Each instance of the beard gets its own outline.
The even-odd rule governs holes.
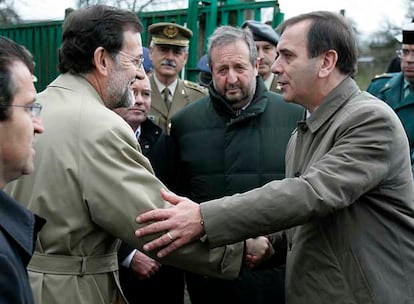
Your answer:
[[[108,108],[112,109],[120,107],[130,107],[134,104],[135,100],[132,88],[131,89],[132,80],[128,79],[125,74],[119,71],[116,71],[109,81],[106,91],[107,98],[106,105]]]
[[[134,104],[135,100],[132,89],[131,88],[129,84],[128,85],[125,89],[122,95],[118,101],[119,102],[115,103],[114,108],[124,107],[128,108],[132,106]]]

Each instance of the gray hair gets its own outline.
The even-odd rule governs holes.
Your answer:
[[[217,47],[226,46],[230,44],[238,41],[242,41],[246,43],[249,49],[249,60],[252,65],[255,66],[257,59],[257,49],[252,35],[250,31],[246,31],[239,28],[234,27],[230,26],[221,26],[215,30],[208,40],[208,62],[211,69],[212,65],[212,60],[211,53],[213,48]]]

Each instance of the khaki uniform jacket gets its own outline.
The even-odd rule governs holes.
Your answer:
[[[281,91],[278,85],[277,81],[277,77],[275,76],[273,79],[273,80],[270,86],[269,91],[277,93],[281,93]]]
[[[14,183],[9,192],[47,221],[38,238],[35,255],[29,266],[29,275],[36,303],[41,304],[76,304],[113,303],[122,302],[118,285],[116,253],[120,239],[140,250],[148,238],[136,239],[133,232],[138,226],[135,222],[136,215],[151,209],[165,206],[158,191],[164,186],[154,176],[148,160],[140,153],[134,133],[121,117],[105,107],[97,92],[83,77],[65,74],[58,77],[37,99],[43,106],[42,118],[46,132],[35,139],[36,158],[35,173]],[[206,244],[198,242],[161,261],[162,263],[213,276],[235,277],[239,274],[244,244],[209,251]]]
[[[153,76],[151,76],[150,80],[152,92],[151,108],[148,117],[165,132],[169,135],[170,129],[170,124],[172,116],[181,109],[185,106],[191,102],[203,97],[208,94],[208,90],[202,87],[195,83],[188,81],[179,79],[173,98],[171,106],[169,110],[168,109],[160,92],[159,92]]]
[[[307,120],[300,123],[288,146],[287,155],[287,178],[280,181],[273,181],[262,187],[242,194],[201,204],[201,210],[209,243],[212,247],[260,235],[295,227],[287,231],[288,249],[286,268],[286,291],[288,304],[331,304],[354,303],[365,304],[414,303],[414,191],[408,149],[408,141],[400,121],[391,108],[371,95],[360,91],[352,79],[348,78],[332,91]],[[251,208],[250,202],[256,202],[255,208]]]

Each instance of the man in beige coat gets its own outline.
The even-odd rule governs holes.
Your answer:
[[[62,45],[60,51],[60,69],[62,73],[37,99],[43,106],[42,118],[45,128],[44,137],[35,141],[36,157],[35,174],[12,185],[8,190],[14,196],[47,221],[37,240],[35,253],[28,269],[35,300],[39,304],[74,303],[78,304],[117,303],[124,301],[119,285],[117,270],[118,266],[116,253],[119,243],[118,238],[139,249],[143,243],[134,237],[135,224],[135,214],[158,207],[165,207],[159,190],[164,187],[155,177],[148,161],[140,152],[137,141],[129,125],[110,109],[131,104],[133,100],[130,85],[135,78],[143,79],[141,35],[142,25],[134,13],[105,6],[94,6],[83,10],[72,12],[64,22]],[[197,272],[231,278],[237,276],[241,263],[243,244],[208,251],[207,244],[199,242],[186,248],[170,258],[159,260],[164,264],[169,264]],[[166,237],[175,238],[169,232]]]
[[[186,199],[165,193],[165,198],[179,205],[168,210],[155,210],[139,218],[140,222],[162,218],[163,222],[157,222],[137,232],[140,237],[149,232],[169,230],[176,239],[158,254],[163,256],[184,244],[196,239],[203,234],[212,248],[251,237],[284,230],[287,241],[286,284],[286,303],[291,304],[343,304],[354,303],[365,304],[414,303],[414,193],[407,136],[399,119],[390,107],[366,92],[361,92],[352,78],[357,66],[357,48],[352,28],[342,16],[329,12],[313,12],[288,19],[281,26],[281,37],[277,47],[278,56],[271,69],[279,79],[285,101],[303,104],[308,113],[291,137],[286,155],[286,178],[280,181],[273,181],[256,190],[196,205]],[[144,247],[150,249],[167,244],[165,235]],[[281,238],[275,245],[285,243],[285,239]],[[255,202],[255,208],[251,207],[250,202]],[[216,66],[211,66],[213,74]]]

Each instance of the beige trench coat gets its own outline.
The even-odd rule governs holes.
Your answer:
[[[288,242],[288,251],[286,267],[287,304],[392,304],[414,303],[414,189],[411,171],[408,141],[401,123],[391,108],[384,103],[368,94],[360,91],[352,79],[348,77],[333,91],[305,122],[301,122],[292,137],[287,150],[287,178],[281,181],[273,181],[262,187],[243,194],[201,204],[201,209],[209,242],[212,247],[293,227],[287,232]],[[256,201],[255,209],[248,204]]]
[[[136,228],[135,217],[144,211],[164,206],[159,191],[163,186],[154,176],[148,160],[141,154],[132,130],[118,115],[105,107],[93,87],[82,77],[65,74],[58,77],[37,99],[43,106],[42,118],[46,132],[35,139],[35,173],[12,184],[8,189],[14,197],[25,204],[34,212],[48,221],[39,234],[36,246],[36,255],[29,266],[29,275],[36,303],[41,304],[82,304],[115,303],[122,299],[118,286],[116,253],[118,245],[118,238],[139,249],[149,239],[135,239],[134,232]],[[243,244],[208,251],[206,244],[198,242],[179,251],[168,258],[161,260],[162,264],[167,264],[207,275],[231,278],[237,276],[241,264]]]

